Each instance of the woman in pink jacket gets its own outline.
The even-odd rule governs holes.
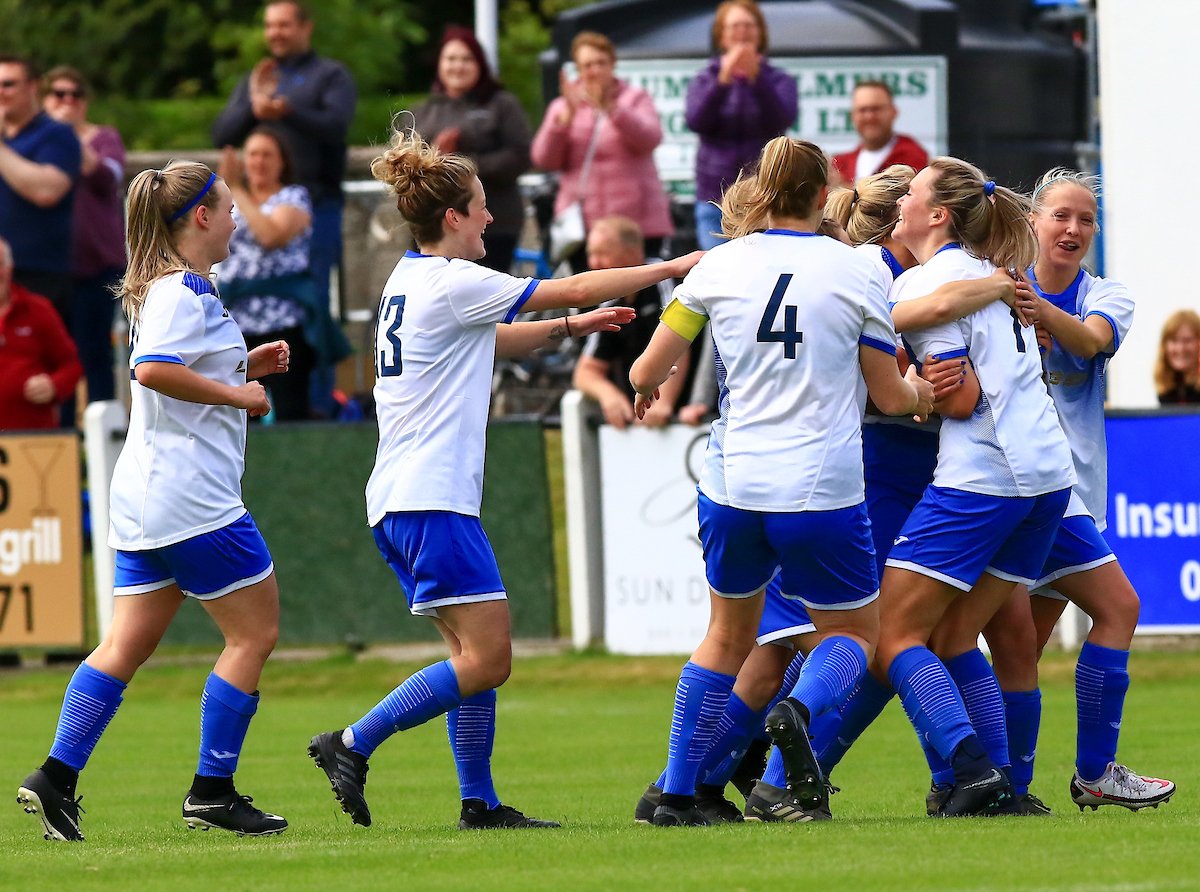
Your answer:
[[[561,95],[551,103],[531,147],[533,164],[544,170],[560,172],[560,186],[555,209],[558,213],[576,200],[582,200],[586,226],[606,216],[621,215],[636,220],[646,237],[647,256],[655,256],[661,252],[663,238],[673,233],[668,201],[651,154],[663,137],[659,117],[649,94],[614,77],[616,54],[612,41],[597,32],[580,32],[572,42],[571,55],[580,75],[574,83],[561,75]],[[583,167],[595,131],[595,147],[585,182],[581,184]],[[572,260],[572,267],[584,268],[583,249]]]

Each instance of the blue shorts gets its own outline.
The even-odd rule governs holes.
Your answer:
[[[1051,585],[1056,580],[1095,568],[1116,560],[1115,555],[1096,526],[1095,520],[1089,515],[1077,515],[1063,519],[1039,578],[1031,585],[1031,590]],[[1040,591],[1036,594],[1062,598],[1054,591]]]
[[[782,597],[780,575],[775,575],[766,588],[763,611],[757,636],[756,643],[760,645],[775,643],[789,644],[792,637],[815,631],[815,626],[812,622],[807,610],[799,600]]]
[[[266,579],[273,572],[273,563],[265,542],[249,512],[226,527],[169,545],[145,551],[116,550],[114,565],[114,596],[146,594],[174,584],[186,595],[201,600],[212,600]]]
[[[1033,497],[1000,497],[973,493],[931,485],[904,525],[886,562],[887,566],[906,569],[937,579],[963,591],[969,591],[985,571],[1001,579],[1029,585],[1037,578],[1045,562],[1069,499],[1070,488]]]
[[[372,530],[377,545],[384,559],[396,575],[406,596],[411,612],[416,615],[437,616],[438,607],[506,599],[506,594],[493,550],[478,518],[449,511],[389,512]]]
[[[864,504],[836,510],[783,513],[751,511],[720,505],[700,493],[698,500],[699,527],[708,583],[719,596],[735,598],[749,597],[762,590],[777,572],[781,573],[781,597],[799,600],[806,608],[821,610],[852,609],[868,604],[879,595],[870,528]]]
[[[894,423],[869,423],[862,426],[866,507],[871,524],[877,571],[880,577],[893,544],[905,522],[932,480],[937,461],[939,439],[936,431],[920,430]]]

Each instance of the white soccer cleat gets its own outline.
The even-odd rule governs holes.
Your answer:
[[[1103,775],[1095,782],[1086,782],[1076,773],[1070,784],[1070,793],[1073,801],[1082,810],[1089,805],[1094,811],[1102,805],[1117,805],[1133,810],[1149,807],[1157,808],[1161,804],[1168,801],[1177,789],[1175,783],[1165,779],[1137,775],[1125,766],[1114,762],[1109,764]]]

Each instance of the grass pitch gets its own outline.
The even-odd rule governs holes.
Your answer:
[[[1200,888],[1198,765],[1200,653],[1137,653],[1133,655],[1121,755],[1134,769],[1175,779],[1181,792],[1160,810],[1079,812],[1066,795],[1074,751],[1073,661],[1052,655],[1043,663],[1044,719],[1034,789],[1055,811],[1054,817],[936,822],[923,816],[927,773],[912,731],[895,702],[835,772],[834,822],[815,825],[758,825],[666,830],[632,825],[633,803],[661,768],[678,659],[630,659],[589,655],[517,660],[512,680],[500,691],[495,772],[502,798],[530,814],[564,821],[562,831],[464,833],[457,831],[457,786],[442,721],[391,738],[372,759],[367,791],[375,822],[371,828],[355,827],[338,809],[323,775],[305,755],[309,736],[353,721],[418,665],[337,657],[305,664],[275,662],[266,668],[261,711],[253,724],[238,774],[238,789],[291,822],[283,836],[254,840],[186,830],[179,809],[196,762],[198,702],[207,666],[148,666],[137,678],[82,778],[85,844],[44,843],[39,822],[15,805],[16,786],[46,755],[69,669],[0,674],[0,760],[10,804],[0,809],[0,889],[339,890],[368,889],[757,889],[767,886],[827,890],[1136,890]]]

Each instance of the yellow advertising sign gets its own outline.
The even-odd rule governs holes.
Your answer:
[[[80,444],[76,434],[55,432],[42,434],[0,434],[0,649],[82,646],[84,639],[80,486]]]

